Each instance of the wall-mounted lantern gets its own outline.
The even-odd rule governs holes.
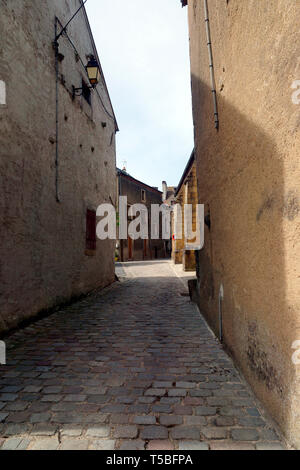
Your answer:
[[[89,92],[88,88],[89,89],[93,89],[96,87],[100,80],[101,75],[100,68],[100,67],[97,61],[93,55],[90,55],[90,57],[87,66],[85,67],[89,79],[90,85],[90,86],[85,85],[84,87],[76,88],[73,85],[73,99],[77,96],[85,95],[87,90],[88,94]]]
[[[93,88],[99,83],[100,79],[100,68],[98,63],[94,56],[90,56],[90,58],[86,67],[87,74],[91,85]]]

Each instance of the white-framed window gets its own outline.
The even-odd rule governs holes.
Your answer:
[[[142,202],[146,202],[146,191],[142,189],[141,192],[141,200]]]
[[[0,80],[0,104],[1,106],[5,106],[6,104],[6,85],[4,81]]]

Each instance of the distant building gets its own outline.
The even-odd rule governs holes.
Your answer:
[[[114,242],[96,240],[96,208],[102,203],[116,200],[115,179],[116,151],[115,146],[116,121],[86,12],[84,6],[59,38],[57,51],[54,46],[55,38],[82,4],[82,0],[34,0],[30,2],[11,0],[1,3],[0,25],[1,37],[0,80],[0,185],[1,189],[0,232],[0,281],[1,289],[0,312],[0,332],[6,331],[40,312],[71,300],[114,281]],[[95,90],[91,90],[86,67],[92,55],[97,59],[100,69],[100,82]]]
[[[133,240],[128,236],[127,240],[118,240],[117,245],[117,251],[119,261],[146,260],[164,258],[166,257],[166,250],[165,241],[160,238],[159,240],[155,240],[151,239],[151,205],[154,204],[161,206],[162,202],[162,192],[156,188],[148,185],[136,179],[127,173],[125,168],[121,169],[123,170],[117,169],[117,189],[118,201],[120,196],[127,196],[128,211],[133,204],[142,204],[146,206],[148,211],[148,239],[143,239]],[[132,219],[128,214],[128,226]]]
[[[193,152],[188,162],[174,195],[176,204],[181,205],[182,215],[182,238],[176,238],[175,235],[176,216],[173,216],[173,229],[172,252],[172,259],[175,264],[182,264],[184,271],[196,271],[195,251],[193,250],[187,249],[188,241],[184,232],[184,205],[189,204],[193,206],[193,230],[196,231],[196,217],[195,206],[198,202],[196,169],[195,164],[195,156]]]
[[[162,202],[170,209],[175,205],[176,201],[175,195],[176,189],[176,187],[172,186],[167,186],[167,185],[166,181],[163,181],[162,184]],[[165,241],[165,245],[166,253],[168,257],[171,257],[172,247],[172,228],[173,212],[171,212],[170,215],[170,239]]]

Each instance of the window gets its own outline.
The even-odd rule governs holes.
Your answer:
[[[86,217],[86,248],[87,252],[95,251],[96,249],[96,211],[92,210],[87,210]]]
[[[6,85],[4,81],[0,80],[0,105],[5,106],[6,104]]]
[[[89,87],[85,82],[86,81],[82,80],[82,94],[83,98],[87,101],[90,106],[91,104],[91,91]]]
[[[142,202],[146,202],[146,191],[145,190],[141,190],[141,200]]]

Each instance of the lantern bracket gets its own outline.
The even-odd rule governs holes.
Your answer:
[[[88,0],[84,0],[81,5],[74,14],[64,27],[62,29],[59,34],[56,35],[54,43],[57,44],[58,39],[65,33],[68,26],[73,20],[77,15],[79,12],[84,6],[87,1]]]
[[[82,96],[83,92],[83,87],[78,88],[74,87],[74,84],[72,87],[72,99],[74,100],[76,96]],[[86,89],[87,88],[91,90],[94,90],[95,88],[95,86],[90,86],[86,85]]]

